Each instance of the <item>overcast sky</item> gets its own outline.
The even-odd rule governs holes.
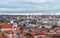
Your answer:
[[[42,13],[40,12],[45,13],[52,13],[50,12],[55,13],[60,12],[60,0],[0,0],[0,13]]]

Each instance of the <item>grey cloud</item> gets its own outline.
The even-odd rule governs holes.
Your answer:
[[[38,12],[42,12],[42,13],[46,12],[46,13],[51,12],[55,13],[53,12],[60,12],[60,0],[0,0],[0,12],[5,13],[3,12],[7,13],[11,13],[9,12],[13,13],[11,12],[15,13],[19,12],[20,14],[20,12],[25,13],[23,12],[27,13],[26,12],[28,13],[33,12],[33,13]]]

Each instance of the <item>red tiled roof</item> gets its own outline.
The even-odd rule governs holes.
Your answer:
[[[2,23],[2,28],[12,28],[12,24],[11,23],[7,24],[9,23],[4,23],[3,25]]]

